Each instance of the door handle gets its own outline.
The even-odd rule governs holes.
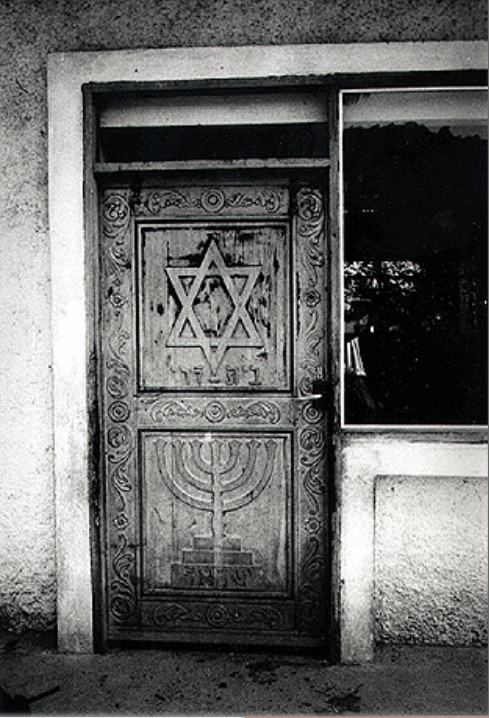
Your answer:
[[[322,379],[316,379],[312,381],[312,393],[301,397],[297,397],[296,401],[303,402],[310,401],[317,402],[317,406],[326,411],[329,402],[330,394],[330,386],[328,382]]]

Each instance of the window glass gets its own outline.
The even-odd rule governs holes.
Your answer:
[[[471,425],[487,423],[487,152],[486,95],[482,90],[462,90],[390,91],[342,94],[343,104],[344,366],[344,420],[346,424]]]

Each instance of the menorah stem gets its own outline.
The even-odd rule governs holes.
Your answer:
[[[213,499],[212,529],[214,548],[214,558],[216,569],[222,566],[223,536],[223,502],[221,490],[221,485],[220,474],[217,472],[213,472],[212,477]]]

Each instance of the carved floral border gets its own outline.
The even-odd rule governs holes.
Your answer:
[[[308,632],[324,632],[325,626],[325,528],[326,436],[323,403],[307,399],[314,391],[314,381],[324,381],[326,355],[324,298],[325,294],[325,210],[322,190],[302,187],[296,195],[296,228],[299,263],[298,269],[300,289],[303,301],[300,307],[299,360],[299,396],[304,400],[299,419],[300,468],[303,494],[299,509],[301,548],[298,595],[299,607],[299,629]]]
[[[105,407],[104,425],[106,446],[106,469],[109,491],[109,551],[111,566],[109,610],[112,619],[117,623],[131,623],[136,619],[135,556],[131,536],[133,530],[134,454],[134,437],[130,422],[133,411],[131,392],[131,360],[127,357],[130,337],[130,249],[129,245],[131,214],[126,192],[106,191],[102,205],[102,237],[103,241],[102,264],[102,280],[104,296],[103,320],[105,329],[105,347],[103,372]]]

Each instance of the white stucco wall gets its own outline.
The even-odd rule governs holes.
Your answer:
[[[55,577],[52,424],[52,357],[49,248],[47,240],[47,173],[40,145],[46,153],[45,111],[42,102],[45,91],[42,70],[25,58],[15,70],[4,63],[0,76],[0,142],[1,146],[0,217],[0,346],[1,350],[0,373],[0,623],[16,629],[26,626],[44,628],[53,625],[55,618]]]
[[[487,639],[487,481],[481,478],[404,476],[378,476],[375,483],[375,615],[376,639],[385,642],[450,644],[460,645],[485,643]]]
[[[340,551],[342,654],[345,661],[371,657],[373,641],[470,644],[487,641],[487,448],[482,443],[464,443],[460,435],[448,442],[434,435],[432,440],[355,433],[346,436],[342,454]]]

